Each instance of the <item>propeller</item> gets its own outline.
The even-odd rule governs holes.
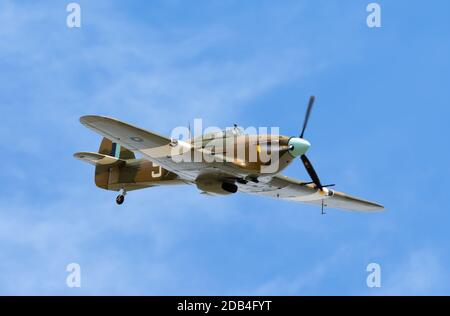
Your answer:
[[[295,157],[299,156],[304,166],[312,181],[318,189],[322,191],[324,187],[321,183],[319,178],[316,172],[311,163],[305,154],[308,149],[309,149],[310,145],[308,141],[303,138],[309,119],[311,112],[313,106],[315,101],[315,97],[311,96],[309,100],[304,120],[303,125],[299,138],[294,137],[289,140],[289,152]]]
[[[301,159],[305,168],[309,175],[311,179],[318,189],[323,190],[323,187],[317,174],[311,163],[307,157],[307,156],[303,154],[304,155],[300,156]]]
[[[320,190],[324,189],[317,174],[311,163],[305,154],[304,154],[300,156],[300,157],[306,170],[310,177],[313,182],[319,190]],[[303,126],[300,136],[303,139],[304,134],[310,117],[311,111],[315,101],[315,96],[310,96],[310,97],[304,119]]]
[[[311,111],[315,101],[315,97],[313,96],[311,96],[309,100],[307,109],[305,115],[304,121],[303,123],[303,127],[301,133],[299,137],[302,138],[303,138],[304,134],[305,131],[308,123]]]

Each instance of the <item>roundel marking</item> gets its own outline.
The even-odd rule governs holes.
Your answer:
[[[130,137],[130,139],[136,142],[143,142],[143,139],[137,136],[132,136],[134,137]]]

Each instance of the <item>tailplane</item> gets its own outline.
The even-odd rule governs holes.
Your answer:
[[[78,159],[91,164],[95,166],[95,183],[99,188],[109,189],[112,180],[110,176],[113,170],[122,170],[122,167],[126,166],[127,162],[135,159],[135,155],[132,151],[117,144],[106,138],[103,138],[99,148],[99,152],[79,152],[74,154],[74,157]]]
[[[91,164],[95,166],[100,166],[111,167],[125,164],[125,160],[120,159],[112,156],[101,154],[93,152],[79,152],[74,154],[74,157],[78,159]]]
[[[135,190],[150,187],[156,185],[185,183],[179,179],[177,175],[164,169],[150,161],[142,158],[136,159],[135,154],[130,150],[104,137],[97,152],[79,152],[74,154],[74,157],[95,166],[95,182],[96,186],[107,190],[120,191],[117,203],[121,204],[126,191]]]

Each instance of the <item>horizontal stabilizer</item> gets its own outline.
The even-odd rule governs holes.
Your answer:
[[[125,161],[121,159],[111,156],[103,154],[101,154],[93,152],[79,152],[74,154],[74,157],[78,159],[91,164],[95,166],[108,166],[110,167],[120,165],[125,163]]]

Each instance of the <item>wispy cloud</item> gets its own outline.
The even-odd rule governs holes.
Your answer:
[[[0,208],[0,246],[2,250],[0,269],[0,292],[4,294],[54,294],[58,293],[73,294],[81,293],[88,294],[108,293],[113,294],[156,294],[171,293],[176,287],[176,280],[180,275],[180,271],[174,269],[182,263],[175,260],[178,250],[184,239],[189,238],[191,226],[200,218],[211,224],[225,222],[237,215],[235,211],[228,209],[230,203],[224,204],[214,201],[214,211],[196,207],[202,197],[194,192],[180,200],[171,200],[172,192],[168,189],[160,188],[157,195],[148,194],[129,199],[126,210],[114,206],[113,195],[100,191],[95,195],[88,195],[93,187],[82,188],[66,184],[61,197],[45,203],[32,204],[23,198],[9,199],[9,206]],[[67,274],[64,267],[71,262],[81,263],[83,277],[81,289],[70,289],[66,287],[65,280]]]
[[[403,260],[398,262],[394,267],[386,267],[383,273],[384,278],[381,291],[376,294],[391,295],[444,295],[447,293],[448,283],[450,280],[449,275],[444,262],[440,250],[433,248],[419,248],[410,252]]]

